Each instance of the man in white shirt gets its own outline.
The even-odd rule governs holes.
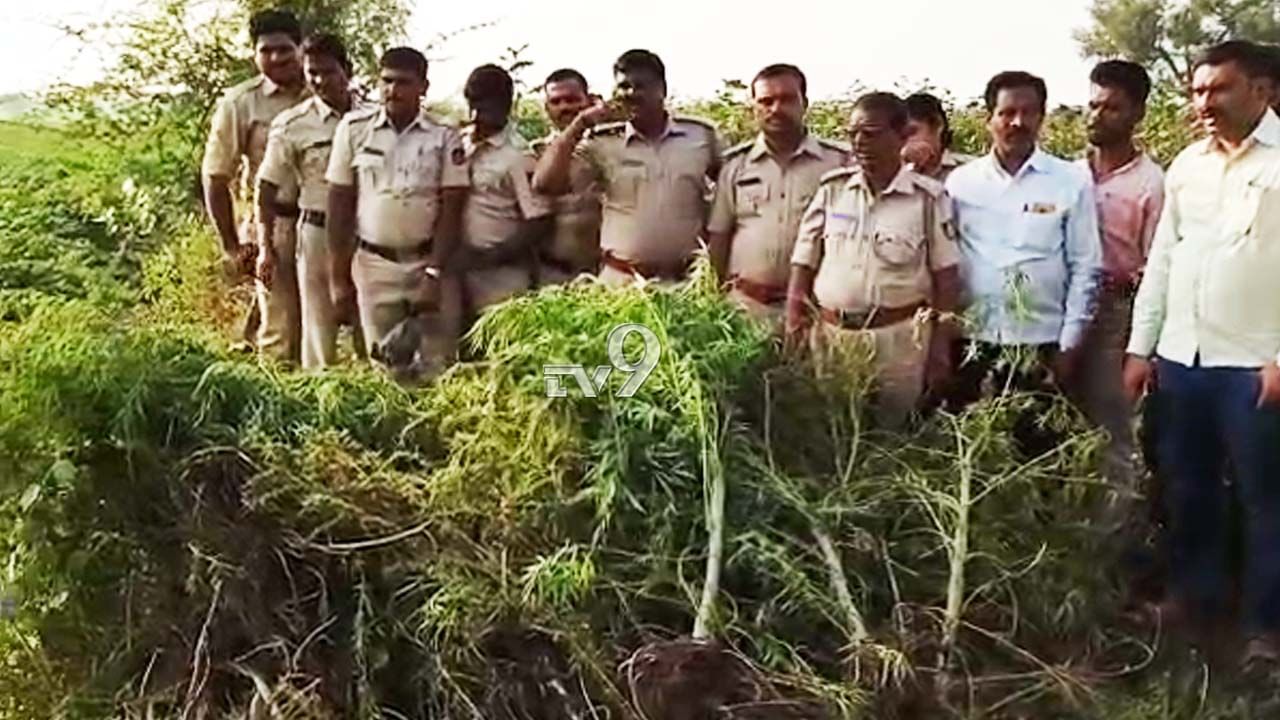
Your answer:
[[[1233,41],[1212,47],[1196,62],[1191,90],[1197,115],[1209,136],[1184,150],[1168,170],[1165,202],[1146,271],[1137,296],[1125,372],[1125,388],[1134,399],[1158,380],[1161,431],[1157,451],[1165,482],[1173,610],[1199,622],[1212,621],[1223,611],[1227,594],[1227,492],[1221,478],[1229,463],[1244,513],[1245,552],[1243,620],[1251,637],[1245,660],[1277,660],[1280,623],[1280,320],[1280,119],[1268,107],[1268,54],[1252,43]]]
[[[962,255],[962,274],[970,305],[968,339],[956,347],[957,381],[948,399],[952,405],[974,402],[981,397],[983,384],[1009,354],[1030,360],[1010,377],[997,380],[994,386],[1036,391],[1070,379],[1091,314],[1091,302],[1101,265],[1101,250],[1092,184],[1088,171],[1044,152],[1036,145],[1045,114],[1047,92],[1043,80],[1026,72],[1002,72],[988,81],[985,98],[993,147],[988,155],[956,168],[947,178],[946,189],[953,199]],[[1046,451],[1057,440],[1044,434],[1033,417],[1020,425],[1019,444],[1030,455]],[[969,357],[967,342],[977,342],[977,356]]]

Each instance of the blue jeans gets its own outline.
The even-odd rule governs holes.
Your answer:
[[[1240,501],[1244,551],[1243,618],[1247,632],[1280,632],[1280,408],[1257,408],[1260,380],[1257,369],[1189,367],[1159,358],[1157,368],[1161,418],[1157,452],[1164,477],[1170,552],[1170,579],[1173,592],[1196,614],[1206,618],[1224,612],[1228,589],[1228,487],[1223,483],[1228,466]]]

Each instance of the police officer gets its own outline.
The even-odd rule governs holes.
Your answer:
[[[787,332],[793,344],[808,324],[807,315],[812,301],[820,318],[810,337],[816,358],[823,359],[853,346],[870,348],[878,386],[876,419],[888,428],[902,425],[927,389],[940,387],[950,372],[947,319],[957,308],[960,256],[951,224],[948,203],[940,184],[905,167],[900,157],[908,117],[904,101],[890,93],[865,94],[854,103],[849,129],[856,165],[826,173],[802,221],[795,248],[787,302]]]
[[[580,151],[603,186],[602,261],[600,277],[607,285],[623,285],[639,277],[677,281],[685,276],[706,226],[708,182],[718,175],[720,164],[719,145],[714,127],[705,121],[671,116],[665,106],[666,91],[665,68],[658,56],[644,49],[625,52],[614,64],[616,95],[627,121],[602,124],[613,115],[613,104],[598,102],[583,112],[555,139],[539,161],[533,187],[538,191],[556,197],[570,190],[572,159],[586,131],[593,130]]]
[[[531,287],[535,248],[551,232],[552,220],[549,199],[534,194],[530,185],[534,162],[528,147],[510,118],[514,97],[514,82],[506,71],[495,65],[485,65],[473,70],[463,92],[471,110],[472,121],[462,135],[469,170],[471,186],[463,215],[463,243],[457,268],[465,271],[464,282],[469,316]]]
[[[755,139],[728,150],[717,184],[709,227],[711,257],[720,277],[727,277],[733,299],[746,310],[759,318],[771,320],[781,329],[791,257],[801,218],[825,173],[848,163],[848,149],[840,144],[815,137],[807,132],[804,121],[807,103],[805,75],[793,65],[775,64],[762,69],[752,81],[751,88],[755,116],[761,130]]]
[[[215,107],[202,165],[206,209],[220,237],[226,264],[237,274],[250,274],[257,258],[256,227],[254,213],[237,229],[232,189],[232,180],[239,180],[238,194],[242,201],[249,199],[265,151],[269,129],[276,115],[300,102],[307,94],[298,49],[302,39],[299,21],[288,11],[266,10],[251,17],[249,33],[256,49],[255,62],[261,74],[229,90]],[[245,341],[289,360],[296,353],[297,293],[281,282],[274,293],[258,283],[257,300],[244,329]],[[275,239],[282,254],[291,253],[294,245],[293,222],[298,215],[294,198],[297,188],[289,187],[279,192],[276,213],[280,227]]]
[[[453,354],[461,312],[455,279],[440,267],[456,248],[468,183],[466,156],[458,132],[433,121],[421,107],[428,86],[426,57],[413,48],[392,48],[379,60],[382,106],[350,113],[337,125],[326,179],[329,183],[328,228],[335,309],[341,319],[353,313],[357,304],[362,331],[371,356],[384,359],[389,339],[408,324],[423,318],[417,357],[437,366]]]
[[[272,252],[274,232],[274,208],[280,187],[298,187],[301,215],[298,227],[297,276],[301,303],[301,357],[303,369],[319,369],[335,363],[339,323],[331,301],[330,260],[326,223],[328,191],[325,176],[335,131],[342,116],[351,110],[360,110],[350,90],[351,64],[343,42],[334,35],[324,34],[308,38],[303,47],[305,76],[314,96],[277,116],[270,132],[265,158],[259,172],[259,207],[264,241],[259,258],[259,278],[272,289],[286,277],[293,276],[291,259]],[[365,352],[356,326],[357,354]]]
[[[565,282],[585,273],[594,274],[599,263],[601,214],[600,189],[592,168],[581,155],[575,155],[571,162],[568,192],[553,199],[554,228],[550,240],[539,252],[539,283],[552,284]],[[552,72],[543,84],[545,110],[556,131],[533,143],[533,151],[540,157],[555,139],[557,133],[564,132],[578,114],[593,104],[586,79],[576,70],[566,68]]]

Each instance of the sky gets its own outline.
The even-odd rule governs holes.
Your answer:
[[[1089,62],[1081,57],[1071,32],[1088,23],[1088,0],[1028,3],[1023,0],[968,0],[959,3],[934,0],[786,0],[775,5],[751,0],[657,0],[631,5],[590,0],[451,2],[419,0],[408,30],[410,43],[422,48],[442,34],[485,23],[486,27],[461,33],[431,51],[432,96],[456,95],[471,68],[486,62],[501,62],[508,48],[529,45],[520,57],[535,63],[522,77],[535,86],[548,72],[564,65],[579,68],[598,91],[611,89],[611,63],[621,52],[634,47],[650,48],[665,60],[670,94],[681,98],[713,94],[725,79],[749,80],[760,67],[776,61],[797,64],[808,75],[812,99],[838,96],[856,84],[875,89],[913,88],[926,80],[962,101],[978,97],[988,77],[1001,70],[1024,69],[1046,78],[1052,105],[1081,103],[1087,98]],[[89,80],[105,66],[107,58],[57,30],[58,23],[100,20],[144,4],[145,0],[0,0],[5,21],[0,24],[0,93],[36,90],[56,80]]]

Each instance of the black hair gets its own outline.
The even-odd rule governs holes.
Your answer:
[[[984,93],[984,99],[986,110],[990,113],[995,107],[998,95],[1001,90],[1016,88],[1031,88],[1036,92],[1039,98],[1041,112],[1045,111],[1047,104],[1047,88],[1043,79],[1023,71],[1005,71],[993,76],[987,84]]]
[[[1280,86],[1280,45],[1262,45],[1263,49],[1269,56],[1271,61],[1270,65],[1271,71],[1271,79]]]
[[[509,109],[513,102],[514,94],[514,83],[509,73],[504,69],[494,64],[486,64],[478,67],[472,71],[466,81],[464,88],[464,96],[469,99],[482,97],[487,98],[492,97],[503,100]]]
[[[251,17],[249,25],[250,35],[252,42],[256,43],[262,36],[279,33],[288,35],[297,44],[302,43],[302,30],[300,22],[291,11],[280,9],[272,9],[259,12]]]
[[[579,71],[569,68],[561,68],[549,74],[543,84],[543,88],[553,83],[575,81],[579,83],[583,90],[584,94],[590,91],[587,80]]]
[[[612,71],[616,74],[628,73],[638,70],[644,70],[652,73],[666,86],[665,67],[661,59],[655,54],[647,50],[639,49],[633,49],[622,54],[614,63]]]
[[[918,92],[909,96],[904,100],[909,120],[922,121],[941,128],[941,139],[943,148],[949,148],[953,139],[953,135],[945,109],[939,98],[927,92]]]
[[[428,62],[424,55],[416,49],[408,47],[396,47],[388,50],[383,54],[380,60],[380,68],[385,69],[405,70],[411,72],[425,80],[427,75]]]
[[[1193,64],[1193,71],[1204,65],[1215,66],[1233,62],[1251,79],[1273,77],[1275,58],[1264,46],[1244,40],[1230,40],[1212,46],[1202,51],[1196,58]]]
[[[908,120],[908,112],[906,103],[897,95],[887,92],[869,92],[857,98],[852,107],[852,111],[862,110],[863,112],[883,114],[888,120],[891,128],[897,132],[901,133],[905,131]]]
[[[303,44],[302,49],[304,56],[323,56],[331,58],[341,66],[349,77],[352,73],[352,65],[345,44],[337,35],[325,33],[308,36]]]
[[[1151,82],[1147,71],[1139,64],[1123,60],[1107,60],[1097,64],[1090,73],[1090,82],[1101,87],[1117,88],[1123,91],[1138,105],[1144,105],[1151,91]]]
[[[793,64],[777,63],[766,66],[756,74],[751,83],[751,90],[753,98],[755,93],[754,86],[760,80],[783,76],[790,76],[797,79],[802,97],[807,97],[807,79],[803,72]]]

